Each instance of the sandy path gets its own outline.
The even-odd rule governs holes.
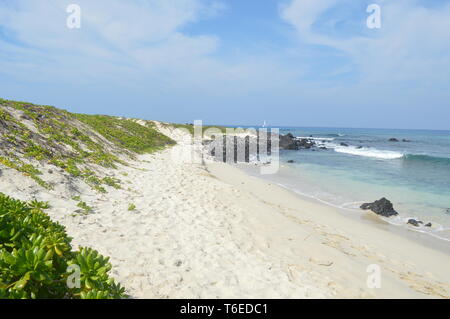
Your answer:
[[[138,169],[126,168],[129,191],[109,191],[108,200],[103,198],[87,201],[95,209],[95,213],[84,217],[66,216],[60,221],[67,226],[69,234],[73,236],[75,245],[90,246],[111,257],[114,268],[113,274],[128,290],[133,297],[156,298],[209,298],[256,297],[261,298],[282,297],[324,297],[329,293],[309,285],[307,280],[291,281],[282,264],[269,258],[258,249],[250,229],[247,229],[243,211],[238,202],[234,201],[236,189],[214,178],[200,165],[172,163],[170,150],[158,154],[142,156]],[[135,203],[136,211],[127,211],[128,203]],[[59,220],[61,215],[57,213],[52,215]],[[62,207],[52,209],[56,212],[61,211]]]

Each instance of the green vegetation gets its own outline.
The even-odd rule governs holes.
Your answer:
[[[91,115],[75,114],[49,106],[36,105],[29,103],[0,99],[0,134],[3,144],[0,150],[0,163],[6,166],[17,170],[30,177],[43,187],[51,190],[52,186],[40,177],[41,172],[30,164],[32,160],[43,162],[59,167],[72,176],[81,178],[94,189],[102,193],[107,192],[102,185],[106,185],[119,189],[121,180],[99,176],[95,172],[95,165],[111,168],[117,168],[118,163],[126,165],[124,161],[120,160],[118,154],[124,154],[132,159],[137,154],[159,150],[168,145],[174,144],[174,141],[158,132],[150,125],[143,126],[132,120],[102,115]],[[14,115],[10,108],[16,110]],[[20,115],[18,119],[17,110]]]
[[[43,202],[35,200],[37,199],[32,199],[28,204],[29,207],[33,209],[37,209],[42,210],[50,208],[50,206],[48,202]]]
[[[72,251],[71,238],[67,236],[64,227],[57,223],[53,222],[43,210],[49,206],[47,203],[34,200],[29,203],[13,199],[0,192],[0,299],[9,298],[30,298],[34,299],[49,298],[103,299],[110,298],[125,298],[124,289],[107,274],[112,269],[108,259],[89,248],[81,248],[77,251]],[[68,285],[75,276],[74,270],[79,269],[79,284]]]
[[[78,202],[77,207],[78,207],[81,209],[77,211],[80,212],[85,215],[87,215],[94,212],[94,209],[87,204],[86,202],[82,201],[81,197],[79,196],[75,196],[71,199]]]
[[[31,164],[26,164],[17,157],[18,156],[11,155],[10,157],[11,159],[6,158],[2,156],[0,156],[0,164],[2,164],[7,167],[15,169],[20,172],[36,181],[39,185],[47,189],[52,189],[52,186],[41,179],[38,175],[39,175],[43,174]]]
[[[132,203],[130,203],[128,207],[128,211],[134,211],[136,209],[136,205]]]
[[[120,119],[115,117],[102,115],[94,115],[76,114],[77,119],[88,125],[98,132],[108,140],[121,147],[139,154],[153,152],[162,149],[167,145],[174,144],[174,141],[166,136],[161,134],[151,127],[147,126],[146,127],[128,119]]]
[[[103,183],[112,187],[116,189],[120,189],[120,182],[122,182],[118,179],[110,177],[104,177],[102,180]]]
[[[93,212],[94,211],[93,208],[88,205],[87,204],[86,202],[82,201],[80,201],[77,205],[77,207],[79,207],[83,213],[83,214],[87,215]]]
[[[171,123],[169,124],[161,123],[161,125],[166,126],[170,126],[181,129],[186,130],[192,135],[194,135],[194,126],[189,124],[181,124]],[[225,134],[227,128],[222,126],[214,126],[208,125],[210,126],[202,126],[202,134],[209,129],[210,129],[214,128],[219,130],[221,133]]]

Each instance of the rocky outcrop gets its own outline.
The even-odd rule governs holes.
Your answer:
[[[419,227],[422,223],[423,225],[423,222],[418,220],[413,219],[409,219],[407,223],[408,224],[409,224],[415,227]]]
[[[391,138],[387,141],[392,142],[398,142],[400,141],[396,138]]]
[[[361,209],[366,210],[370,210],[377,214],[385,217],[389,217],[393,216],[398,215],[398,212],[394,210],[392,203],[384,197],[372,203],[365,203],[360,206]]]
[[[256,139],[252,138],[248,136],[243,138],[235,136],[230,136],[222,135],[224,136],[219,136],[214,140],[207,140],[203,141],[203,145],[208,148],[208,154],[216,158],[216,160],[231,163],[246,162],[246,163],[250,162],[250,157],[251,153],[250,146],[253,142],[254,150],[258,151],[257,150]],[[262,149],[261,152],[256,152],[257,154],[262,153]],[[227,144],[229,149],[227,152]]]
[[[315,146],[315,142],[313,140],[309,139],[299,139],[301,140],[297,140],[296,142],[300,150],[301,149],[309,149]]]
[[[384,197],[372,203],[365,203],[360,206],[361,209],[366,210],[370,210],[377,214],[385,217],[389,217],[398,215],[398,212],[394,210],[392,203]],[[424,225],[424,223],[425,222],[411,218],[407,221],[407,225],[411,225],[415,227],[419,227],[422,225],[426,227],[432,227],[432,223],[430,222]]]
[[[424,222],[419,220],[413,219],[409,219],[407,223],[408,224],[409,224],[415,227],[419,227],[421,225],[424,225],[424,228],[425,227],[432,227],[432,223],[430,222],[429,222],[426,224],[425,225],[424,224]]]
[[[279,145],[280,149],[291,150],[298,150],[298,148],[295,137],[290,133],[287,133],[289,134],[279,136]]]
[[[266,136],[258,133],[257,136],[249,136],[243,137],[239,136],[227,135],[218,136],[212,140],[204,140],[203,144],[207,149],[207,153],[219,161],[234,162],[249,162],[251,154],[257,157],[262,154],[263,156],[270,155],[273,150],[272,147],[271,133],[269,131]],[[311,149],[317,146],[314,140],[307,138],[296,138],[290,133],[283,135],[278,135],[279,141],[279,150],[290,150]],[[237,156],[238,150],[242,151],[245,156]],[[226,149],[227,145],[231,145],[228,151]],[[327,149],[323,147],[322,149]]]
[[[314,140],[307,138],[298,139],[294,137],[291,133],[287,133],[289,134],[279,136],[279,148],[285,150],[290,150],[309,149],[316,145],[315,144]]]

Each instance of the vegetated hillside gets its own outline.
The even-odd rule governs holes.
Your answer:
[[[40,164],[50,165],[63,170],[72,176],[81,178],[94,189],[100,192],[105,192],[104,184],[120,189],[120,181],[107,176],[102,176],[98,167],[115,168],[118,163],[126,165],[127,159],[132,159],[138,154],[159,150],[176,142],[154,129],[153,122],[147,121],[142,125],[133,120],[110,116],[77,114],[53,107],[0,99],[0,164],[18,171],[32,178],[40,185],[48,189],[52,189],[54,185],[43,179]]]

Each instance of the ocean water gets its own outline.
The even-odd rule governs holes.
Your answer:
[[[281,166],[279,172],[274,176],[265,176],[294,191],[346,210],[354,214],[363,214],[359,207],[364,202],[370,202],[385,197],[392,201],[395,209],[400,213],[398,217],[385,219],[390,223],[416,231],[423,232],[444,240],[450,240],[450,131],[401,130],[336,128],[280,128],[280,134],[292,133],[296,137],[311,137],[319,144],[328,149],[289,151],[285,150],[280,152]],[[406,224],[409,218],[419,219],[425,223],[431,222],[433,226],[415,228]],[[388,141],[395,137],[399,142]],[[291,159],[295,163],[286,163]]]

